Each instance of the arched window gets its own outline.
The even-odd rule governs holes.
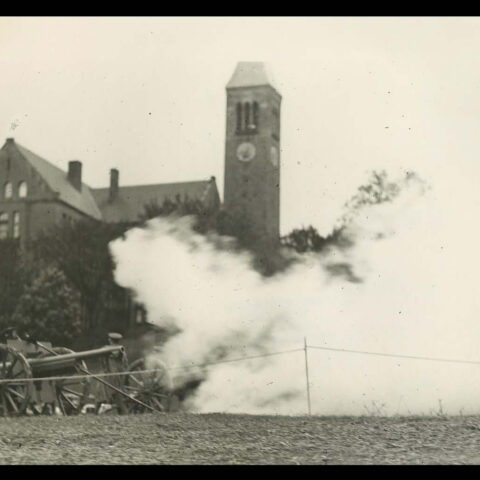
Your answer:
[[[11,182],[6,182],[4,185],[4,198],[12,198],[13,191]]]
[[[252,125],[253,123],[253,128],[256,129],[258,128],[258,124],[259,108],[258,102],[253,102],[253,118]]]
[[[249,103],[245,103],[244,106],[245,117],[245,121],[244,128],[248,131],[250,123],[250,105]]]
[[[21,181],[18,185],[18,196],[21,198],[23,198],[27,196],[28,191],[27,184],[25,181]]]
[[[19,238],[20,236],[20,213],[18,212],[14,212],[13,215],[13,238]]]
[[[4,212],[0,212],[0,239],[4,239],[8,237],[9,221],[9,217],[8,213]]]
[[[140,306],[136,306],[135,311],[135,322],[138,324],[142,324],[146,323],[146,312],[144,308]]]
[[[237,131],[241,131],[242,129],[242,105],[241,103],[237,103],[236,108],[236,129]]]

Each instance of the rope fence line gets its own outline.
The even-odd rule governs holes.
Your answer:
[[[247,360],[267,357],[297,352],[304,351],[304,348],[297,348],[293,349],[275,352],[270,352],[268,353],[249,356],[239,357],[232,359],[222,360],[217,362],[213,362],[200,364],[193,364],[190,366],[185,366],[171,367],[167,368],[168,370],[185,369],[199,367],[205,367],[214,365],[230,363]]]
[[[450,363],[473,364],[480,364],[480,361],[457,359],[453,359],[437,357],[416,356],[412,355],[394,354],[375,352],[356,350],[338,348],[307,345],[307,348],[339,352],[360,354],[369,355],[389,357],[410,359],[432,361]]]
[[[175,370],[186,370],[194,368],[203,368],[211,366],[255,359],[281,355],[298,352],[305,352],[309,349],[314,349],[344,353],[348,353],[368,355],[408,359],[428,361],[435,361],[447,363],[472,364],[480,365],[480,361],[434,357],[394,354],[339,348],[312,345],[308,345],[305,340],[303,348],[299,348],[248,356],[246,356],[212,362],[208,362],[201,364],[194,364],[182,366],[178,366],[130,371],[108,372],[77,375],[22,378],[0,379],[0,385],[7,383],[14,384],[21,383],[47,381],[74,380],[78,380],[92,378],[92,376],[101,377],[123,376],[145,374]]]

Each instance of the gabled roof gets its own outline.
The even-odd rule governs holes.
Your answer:
[[[267,64],[263,62],[239,62],[226,88],[250,87],[255,86],[263,86],[268,85],[273,87],[278,93],[278,90],[275,85],[272,74]]]
[[[36,154],[27,149],[16,142],[14,142],[15,147],[25,159],[38,173],[53,191],[58,193],[60,200],[68,204],[89,216],[100,220],[102,216],[100,211],[96,204],[91,191],[89,187],[83,183],[81,191],[79,191],[71,184],[67,178],[67,173]]]
[[[10,139],[8,142],[42,178],[52,191],[58,193],[58,199],[89,216],[96,219],[112,223],[117,222],[138,222],[145,213],[145,206],[153,203],[161,206],[167,198],[174,202],[178,196],[182,199],[200,200],[208,206],[216,207],[221,204],[214,176],[210,180],[120,187],[114,200],[110,200],[110,188],[99,188],[93,189],[82,183],[82,188],[79,192],[68,180],[67,173],[36,154]]]
[[[210,180],[135,186],[130,186],[120,187],[116,198],[111,202],[109,196],[110,192],[109,188],[92,189],[92,192],[101,211],[104,220],[111,223],[118,222],[136,222],[140,220],[141,215],[145,213],[145,206],[153,203],[161,206],[167,198],[174,201],[178,195],[182,198],[196,199],[207,202],[209,195],[213,195],[213,198],[218,198],[218,194],[214,178]]]

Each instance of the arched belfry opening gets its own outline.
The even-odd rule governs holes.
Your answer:
[[[252,126],[254,130],[257,130],[259,125],[259,107],[258,102],[254,101],[253,103],[252,122]]]
[[[242,129],[242,121],[243,117],[242,112],[242,105],[239,101],[236,106],[236,131],[237,133],[241,131]]]
[[[244,112],[245,118],[244,129],[245,131],[249,131],[250,129],[250,103],[246,102],[244,105]]]

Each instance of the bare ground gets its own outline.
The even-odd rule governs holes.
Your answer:
[[[212,414],[202,415],[179,413],[175,414],[151,414],[126,416],[108,415],[101,416],[0,418],[0,464],[321,464],[480,464],[480,417],[301,417]]]

